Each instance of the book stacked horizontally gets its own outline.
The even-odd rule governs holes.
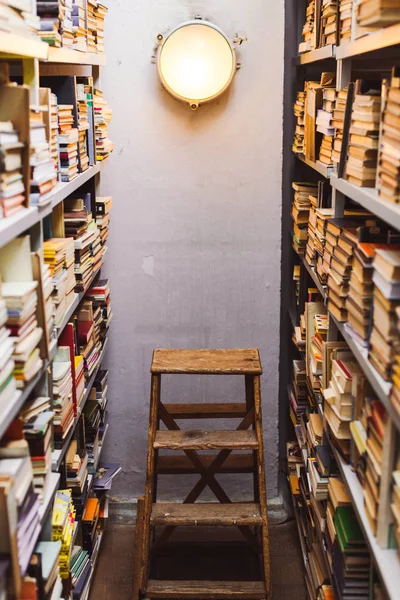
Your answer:
[[[330,271],[330,253],[326,238],[326,226],[327,220],[333,216],[334,212],[333,208],[319,208],[315,210],[316,225],[315,228],[314,247],[316,255],[316,260],[315,264],[316,272],[320,281],[324,285],[326,285],[328,276]]]
[[[92,300],[94,313],[100,308],[100,317],[97,321],[96,325],[98,328],[98,337],[103,347],[113,315],[111,306],[110,287],[108,279],[101,279],[94,285],[89,288],[85,297]]]
[[[38,325],[36,312],[38,303],[37,286],[37,281],[27,282],[3,282],[2,287],[2,295],[5,300],[7,308],[7,324],[14,347],[12,357],[14,361],[14,375],[17,383],[17,387],[21,388],[33,378],[41,368],[43,363],[40,354],[39,344],[42,338],[43,332]]]
[[[107,248],[106,244],[109,232],[110,218],[110,212],[112,208],[112,196],[106,197],[96,197],[96,224],[100,232],[100,237],[103,250],[103,257],[106,252]]]
[[[73,105],[58,105],[58,115],[59,133],[58,138],[60,163],[59,164],[59,170],[61,174],[61,181],[68,182],[74,179],[78,174],[78,149],[79,133],[77,128],[74,128]]]
[[[54,421],[54,431],[55,447],[59,449],[63,447],[65,439],[74,421],[73,390],[73,385],[69,347],[60,346],[53,362],[53,406],[55,414]]]
[[[294,114],[296,118],[296,125],[294,138],[292,146],[292,152],[299,154],[304,154],[304,145],[305,123],[305,107],[306,91],[301,91],[297,93],[297,97],[296,101],[293,106]]]
[[[11,403],[16,393],[17,388],[14,376],[14,369],[15,365],[12,357],[14,349],[14,343],[10,336],[10,331],[6,326],[8,315],[7,306],[5,300],[2,296],[1,291],[1,281],[0,284],[0,409],[2,413]]]
[[[400,147],[399,143],[400,129],[400,79],[394,70],[391,80],[391,85],[387,91],[386,100],[382,116],[382,130],[379,147],[378,166],[378,181],[377,188],[381,197],[391,202],[400,202]]]
[[[349,455],[349,449],[351,436],[350,429],[350,423],[352,420],[352,386],[354,377],[358,374],[360,370],[357,363],[353,360],[332,360],[331,378],[328,386],[324,391],[324,413],[329,426],[338,446],[345,455]]]
[[[87,381],[91,376],[98,364],[101,348],[100,340],[98,338],[97,328],[95,328],[95,320],[98,320],[100,316],[100,309],[94,310],[92,300],[84,300],[81,305],[77,317],[77,331],[80,354],[84,359],[85,377]]]
[[[78,447],[78,440],[72,440],[69,445],[66,455],[67,483],[68,488],[71,489],[73,502],[76,512],[77,521],[81,519],[88,493],[88,456],[85,447]]]
[[[339,0],[322,0],[321,13],[321,46],[331,45],[337,45],[338,33],[338,6]]]
[[[96,159],[99,161],[104,160],[114,150],[114,144],[108,137],[108,126],[112,119],[112,111],[108,106],[107,102],[104,99],[101,90],[94,90],[93,104],[94,108],[95,137],[96,139]]]
[[[367,421],[367,435],[366,448],[367,448],[364,486],[364,506],[372,532],[376,535],[377,531],[378,517],[378,511],[380,503],[380,489],[383,464],[383,441],[389,430],[389,420],[384,406],[377,400],[368,400],[365,401],[368,403],[367,412],[368,416]]]
[[[88,52],[96,53],[96,34],[95,36],[96,28],[96,17],[95,12],[97,1],[95,0],[87,0],[87,36]]]
[[[50,46],[61,47],[61,23],[63,12],[63,6],[62,1],[42,0],[37,2],[37,14],[40,18],[40,29],[39,34],[42,40],[49,44]]]
[[[52,516],[52,540],[55,541],[61,540],[61,548],[59,558],[60,575],[62,579],[68,579],[70,572],[70,563],[74,528],[75,524],[75,511],[72,500],[72,494],[70,489],[57,491],[55,499]]]
[[[353,105],[350,130],[350,136],[347,163],[346,166],[346,179],[352,184],[363,187],[375,187],[377,167],[377,153],[379,138],[379,128],[381,113],[381,102],[380,91],[371,89],[364,94],[356,94]]]
[[[363,27],[374,27],[379,28],[398,23],[400,19],[400,0],[359,0],[358,4],[357,21],[358,24]]]
[[[77,96],[78,118],[78,122],[79,140],[78,145],[80,165],[80,171],[82,172],[88,169],[89,165],[88,146],[89,115],[88,106],[88,100],[85,91],[86,86],[82,84],[77,84]]]
[[[299,45],[299,54],[315,49],[316,45],[315,32],[315,0],[309,0],[306,10],[306,20],[302,30],[303,40]]]
[[[0,459],[0,494],[7,508],[0,511],[0,526],[2,533],[1,541],[5,548],[14,548],[13,553],[18,562],[13,568],[19,569],[22,577],[26,574],[32,553],[35,546],[41,529],[39,515],[39,500],[37,495],[33,490],[33,476],[31,462],[29,455],[15,458],[8,458]]]
[[[53,298],[55,306],[55,316],[56,326],[59,327],[65,313],[73,301],[76,282],[74,271],[74,240],[71,238],[52,238],[45,241],[43,246],[44,250],[44,262],[49,265],[54,287]]]
[[[0,121],[0,217],[8,217],[14,214],[23,208],[26,200],[23,176],[23,152],[24,146],[19,140],[19,135],[11,121]]]
[[[32,4],[27,0],[22,0],[18,2],[11,0],[0,0],[0,13],[1,31],[17,35],[22,37],[37,38],[40,24],[40,21],[38,17],[32,13]]]
[[[72,17],[72,8],[73,0],[59,0],[62,5],[62,19],[61,23],[62,39],[62,45],[63,47],[72,49],[74,45],[74,35]]]
[[[51,155],[51,151],[46,132],[46,127],[43,120],[43,112],[31,110],[30,113],[30,200],[31,204],[41,206],[47,204],[51,199],[52,192],[57,182],[57,175],[55,162]]]
[[[333,141],[332,158],[332,162],[337,167],[340,161],[342,147],[343,137],[344,123],[346,103],[347,101],[348,90],[346,89],[337,92],[333,113],[333,118],[332,125],[335,129],[335,133]]]
[[[105,17],[108,11],[108,9],[105,5],[98,1],[97,2],[94,14],[96,21],[95,39],[96,47],[96,51],[99,53],[104,53],[104,23]]]
[[[55,306],[53,296],[54,286],[50,270],[50,265],[41,262],[43,295],[45,308],[46,326],[48,338],[50,342],[56,338],[55,311]]]
[[[363,343],[368,340],[371,326],[372,307],[373,297],[373,285],[372,281],[373,269],[373,260],[377,244],[358,242],[354,252],[354,256],[349,283],[348,295],[346,301],[346,308],[348,312],[348,322],[358,339]]]
[[[351,38],[352,20],[353,0],[340,0],[340,5],[339,9],[340,13],[340,44],[350,41]]]
[[[391,508],[394,519],[394,531],[397,541],[398,548],[400,548],[400,471],[397,470],[392,473],[392,485]]]
[[[94,263],[92,247],[99,235],[95,222],[92,218],[92,214],[90,208],[90,194],[86,194],[85,198],[68,198],[64,203],[64,221],[66,237],[74,239],[75,259],[75,266],[74,266],[76,282],[75,290],[78,292],[84,291],[87,287],[93,276],[93,269]]]
[[[293,360],[293,386],[290,395],[290,413],[291,419],[294,425],[295,426],[300,423],[300,417],[307,409],[308,390],[306,380],[306,369],[305,362],[301,360]]]
[[[34,490],[38,494],[40,502],[44,501],[45,496],[51,472],[52,429],[54,414],[50,407],[50,399],[47,397],[40,397],[34,399],[24,406],[21,415],[23,422],[23,426],[24,436],[29,445],[29,451],[32,463]]]
[[[333,125],[333,107],[336,96],[336,90],[333,88],[323,88],[323,108],[317,110],[317,117],[316,121],[317,131],[323,135],[320,150],[319,159],[323,164],[330,165],[332,164],[333,138],[335,131]]]
[[[74,38],[73,43],[73,49],[78,51],[87,52],[87,44],[86,21],[86,6],[84,0],[73,0],[72,11],[72,26]]]
[[[58,155],[58,111],[57,98],[55,94],[51,93],[50,96],[50,150],[51,158],[54,160],[57,173],[58,173],[59,156]]]
[[[376,249],[373,264],[374,271],[372,279],[374,284],[373,299],[373,325],[370,340],[370,346],[369,359],[380,374],[387,381],[391,381],[391,370],[393,362],[400,349],[397,328],[396,308],[400,305],[400,250]]]
[[[86,448],[89,459],[89,473],[95,473],[97,469],[102,446],[108,427],[108,414],[106,410],[107,402],[108,374],[108,370],[100,370],[96,376],[95,381],[84,409],[85,419],[85,430]]]
[[[293,182],[292,187],[294,190],[294,197],[291,214],[294,222],[293,227],[293,246],[298,254],[304,254],[307,246],[308,228],[309,215],[311,206],[310,195],[314,195],[318,188],[317,184],[305,182]]]

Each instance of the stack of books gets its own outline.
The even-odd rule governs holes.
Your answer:
[[[0,0],[0,19],[2,26],[2,31],[5,32],[23,37],[32,38],[37,38],[40,24],[40,20],[32,12],[32,5],[29,1],[16,2],[12,0]]]
[[[94,314],[100,312],[100,316],[95,321],[95,326],[97,329],[97,336],[102,346],[104,345],[108,332],[111,321],[113,316],[111,303],[109,279],[101,279],[94,285],[89,288],[86,294],[86,298],[92,300]]]
[[[108,157],[114,148],[114,144],[108,137],[108,126],[112,119],[112,111],[108,106],[107,102],[104,99],[101,90],[94,90],[94,96],[93,100],[96,146],[96,160],[101,161]]]
[[[377,153],[379,138],[379,132],[381,109],[381,101],[380,92],[376,90],[368,90],[367,94],[356,94],[353,105],[350,130],[350,136],[347,163],[346,166],[346,179],[353,184],[362,187],[375,187],[377,167]]]
[[[321,386],[322,366],[323,342],[325,341],[328,327],[327,314],[316,314],[313,319],[314,322],[312,328],[310,327],[312,334],[310,340],[309,347],[307,348],[308,366],[308,375],[312,390],[319,390]]]
[[[335,133],[333,141],[332,160],[334,166],[338,167],[340,161],[343,139],[344,121],[348,90],[346,89],[337,92],[333,113],[333,118],[332,125],[335,129]]]
[[[308,391],[306,377],[306,366],[304,360],[293,360],[293,386],[290,395],[290,416],[294,426],[299,425],[301,417],[308,407]]]
[[[373,299],[373,325],[370,340],[370,348],[369,357],[370,361],[384,379],[390,382],[392,364],[400,348],[396,327],[397,322],[395,310],[400,304],[400,250],[378,249],[375,252],[373,263],[374,270],[372,279],[374,284]]]
[[[2,287],[0,281],[0,411],[6,410],[12,401],[16,393],[17,388],[14,376],[14,367],[15,365],[12,357],[14,349],[14,341],[9,337],[11,332],[6,326],[8,315],[7,306],[1,291]]]
[[[378,168],[378,184],[377,186],[380,196],[386,200],[397,203],[400,202],[400,151],[398,143],[400,132],[400,78],[393,73],[391,80],[391,84],[387,91],[385,104],[382,116],[382,130],[379,147]]]
[[[62,5],[62,19],[61,23],[62,39],[62,45],[63,47],[72,49],[74,45],[74,35],[72,17],[72,6],[73,0],[59,0]]]
[[[95,8],[96,30],[95,35],[96,51],[99,53],[104,53],[104,23],[105,17],[109,9],[103,4],[97,0],[96,10]]]
[[[49,265],[54,287],[53,298],[55,306],[55,318],[56,326],[59,327],[65,315],[65,313],[74,300],[74,290],[76,283],[74,271],[74,240],[71,238],[52,238],[44,242],[44,257],[45,263]]]
[[[7,305],[7,321],[6,325],[10,333],[10,338],[14,345],[12,358],[15,362],[14,371],[17,387],[22,388],[37,374],[43,364],[40,355],[39,344],[42,338],[43,332],[38,325],[36,312],[38,300],[36,280],[27,282],[3,282],[2,287],[2,295]]]
[[[42,275],[43,299],[44,297],[45,312],[47,335],[50,342],[56,339],[55,312],[55,307],[53,297],[54,286],[50,270],[50,266],[45,263],[41,263]]]
[[[40,502],[43,502],[48,484],[51,470],[52,430],[54,413],[50,408],[50,399],[45,397],[39,397],[29,402],[22,412],[24,436],[29,445],[29,451],[32,463],[34,490],[38,495]]]
[[[66,483],[72,494],[72,499],[76,512],[76,516],[77,520],[80,520],[82,516],[88,493],[89,484],[88,477],[88,456],[84,447],[79,448],[77,440],[72,440],[67,450],[66,457],[66,461],[67,479]]]
[[[90,194],[87,194],[85,198],[69,198],[64,201],[64,220],[66,237],[74,239],[75,259],[75,273],[76,283],[75,290],[78,292],[84,291],[87,287],[93,276],[94,259],[93,258],[92,248],[99,236],[99,234],[90,209]]]
[[[305,122],[305,106],[306,92],[302,91],[297,93],[297,99],[293,107],[296,120],[296,125],[294,138],[292,146],[292,151],[297,154],[304,154],[304,144]]]
[[[348,294],[346,302],[346,306],[348,313],[348,323],[358,339],[362,341],[363,345],[369,338],[371,323],[373,296],[373,285],[372,281],[373,271],[373,265],[372,263],[376,248],[380,246],[376,244],[358,242],[356,249],[355,247],[352,269],[350,277]]]
[[[19,140],[19,133],[15,129],[12,121],[0,121],[0,217],[8,217],[14,214],[23,208],[26,200],[26,192],[23,177],[23,152],[24,146]]]
[[[65,439],[74,421],[73,389],[73,385],[69,347],[59,346],[53,362],[53,406],[55,414],[54,421],[54,434],[55,446],[58,450],[63,447]]]
[[[46,127],[43,121],[43,112],[31,110],[30,113],[30,200],[31,204],[41,206],[47,204],[51,199],[52,192],[57,182],[56,166],[51,154],[51,149],[46,134]]]
[[[61,176],[61,181],[66,182],[72,181],[78,174],[78,152],[79,132],[77,128],[74,128],[73,105],[58,105],[58,113],[59,133],[58,137],[59,151],[59,169]]]
[[[78,83],[77,88],[78,121],[79,140],[78,144],[80,167],[80,171],[83,172],[89,168],[88,143],[89,117],[87,96],[85,92],[85,86]]]
[[[73,44],[73,49],[78,51],[87,52],[87,44],[86,21],[86,5],[84,0],[73,0],[72,11],[72,28],[74,37]]]
[[[331,45],[336,45],[338,40],[338,8],[339,0],[322,0],[321,9],[321,22],[320,26],[321,30],[320,34],[321,36],[321,46]]]
[[[353,0],[340,0],[340,5],[339,9],[340,13],[340,44],[346,43],[346,42],[351,40],[352,20]]]
[[[299,54],[309,51],[314,50],[316,46],[316,38],[315,34],[316,20],[316,11],[315,0],[309,0],[306,10],[306,20],[302,30],[303,40],[299,45]]]
[[[323,135],[320,150],[319,161],[327,165],[332,165],[332,160],[333,138],[335,131],[333,124],[333,108],[336,96],[336,89],[327,87],[323,89],[323,109],[318,109],[316,121],[317,131]]]
[[[72,500],[72,495],[71,490],[67,489],[58,491],[55,498],[52,516],[52,541],[61,541],[61,548],[59,558],[60,575],[62,579],[68,579],[70,575],[70,564],[73,536],[75,521],[75,511]]]
[[[95,12],[97,4],[97,0],[87,0],[87,38],[88,52],[96,53],[97,49],[96,44],[96,29],[97,25]]]
[[[398,0],[394,0],[389,2],[386,0],[359,0],[358,4],[357,23],[362,27],[372,27],[379,28],[399,23],[400,18],[400,3]]]
[[[57,98],[55,94],[51,93],[50,96],[50,149],[51,157],[55,164],[55,168],[58,174],[59,157],[58,154],[58,111]]]
[[[61,1],[42,0],[37,2],[37,14],[40,18],[40,29],[39,34],[42,40],[49,44],[50,46],[61,47],[61,32],[62,30],[61,25],[64,7]]]
[[[307,244],[308,228],[309,215],[311,206],[310,195],[314,194],[317,188],[315,184],[311,183],[297,182],[293,182],[292,187],[294,190],[294,197],[291,214],[294,222],[293,227],[293,247],[298,254],[305,254]]]
[[[14,565],[15,570],[19,568],[22,577],[26,575],[32,553],[35,547],[40,531],[39,507],[40,507],[38,496],[33,490],[33,476],[31,462],[29,455],[21,457],[0,459],[0,486],[3,500],[8,497],[7,510],[0,511],[0,523],[2,534],[2,546],[9,549],[9,553],[13,549],[12,554],[17,554],[18,565]]]
[[[95,493],[97,497],[102,497],[103,494],[111,489],[113,479],[121,472],[121,466],[116,463],[100,463],[95,475],[93,483],[93,488]]]
[[[320,208],[315,210],[316,220],[316,226],[315,231],[314,246],[316,254],[316,272],[320,281],[323,285],[327,285],[327,281],[330,271],[330,266],[331,262],[330,258],[332,253],[328,239],[330,235],[326,228],[327,220],[333,218],[334,210],[331,208]]]
[[[95,319],[98,320],[100,316],[100,309],[94,312],[92,300],[84,300],[81,305],[77,317],[77,331],[80,355],[84,357],[84,367],[86,380],[90,379],[91,376],[97,366],[101,350],[101,346],[97,330],[95,326]]]
[[[100,235],[101,243],[103,250],[103,258],[107,248],[106,244],[109,232],[110,218],[110,212],[112,208],[112,196],[106,197],[96,197],[96,225],[100,231]]]
[[[389,420],[384,406],[377,400],[369,400],[368,398],[366,411],[368,416],[367,420],[366,461],[364,486],[364,505],[368,521],[375,536],[377,532],[378,512],[380,503],[380,491],[383,463],[383,441],[389,430]]]

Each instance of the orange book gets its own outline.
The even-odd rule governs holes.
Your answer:
[[[92,522],[96,519],[100,509],[100,504],[98,499],[96,498],[88,498],[85,508],[84,515],[83,513],[82,521]]]

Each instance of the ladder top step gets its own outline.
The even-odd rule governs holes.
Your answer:
[[[250,375],[260,375],[262,371],[258,349],[230,349],[206,350],[162,349],[154,349],[151,371],[154,374],[172,373],[173,374],[227,374]]]
[[[254,599],[264,600],[266,596],[265,586],[263,582],[195,581],[175,581],[149,580],[147,585],[146,596],[150,598],[187,599],[195,599],[216,600],[226,598],[242,598],[247,600]]]
[[[236,449],[241,450],[250,449],[255,450],[258,446],[257,438],[255,431],[231,431],[227,430],[217,431],[210,431],[180,430],[178,431],[157,431],[154,444],[154,449],[191,450],[211,450]]]
[[[223,526],[246,525],[250,526],[262,525],[261,513],[259,504],[249,503],[233,503],[229,504],[207,503],[184,504],[170,503],[156,503],[152,505],[151,521],[152,525],[159,526],[171,525],[176,526]]]
[[[246,403],[216,403],[190,403],[168,404],[163,405],[171,416],[178,419],[192,419],[215,418],[243,418],[247,415]]]
[[[192,461],[184,454],[175,454],[173,455],[159,455],[157,462],[157,473],[162,474],[194,474],[200,471],[194,466]],[[255,461],[252,453],[243,454],[231,453],[227,458],[217,472],[220,473],[253,473],[255,466]],[[202,454],[201,459],[206,468],[210,466],[211,462],[215,459],[215,454],[210,454],[206,455]]]

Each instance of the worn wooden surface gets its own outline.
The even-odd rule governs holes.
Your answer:
[[[167,503],[157,503],[152,506],[151,524],[157,526],[161,525],[188,526],[198,525],[201,526],[217,526],[252,525],[256,526],[262,524],[260,509],[259,504],[247,503],[236,503],[226,504],[204,503],[187,504]]]
[[[179,431],[157,431],[155,438],[154,445],[154,449],[189,450],[203,450],[236,449],[240,450],[251,449],[257,449],[257,438],[255,432],[251,431],[229,431],[225,430],[219,431],[181,430]]]
[[[161,374],[167,373],[178,374],[234,374],[241,375],[252,374],[257,375],[262,373],[262,369],[258,349],[252,349],[193,350],[167,349],[155,349],[152,360],[151,372]]]
[[[192,461],[187,456],[175,455],[160,455],[158,459],[157,470],[159,474],[195,474],[200,472],[194,465]],[[217,470],[216,473],[253,473],[255,462],[252,453],[232,453]],[[201,461],[207,470],[216,456],[215,454],[207,455],[201,454]]]
[[[214,403],[164,404],[164,405],[169,414],[176,419],[200,419],[223,418],[241,418],[245,416],[247,412],[245,403]]]
[[[215,600],[223,598],[229,598],[258,599],[262,600],[266,598],[264,584],[261,582],[237,582],[215,581],[165,581],[149,580],[148,585],[147,594],[148,598],[189,599],[194,599]]]

